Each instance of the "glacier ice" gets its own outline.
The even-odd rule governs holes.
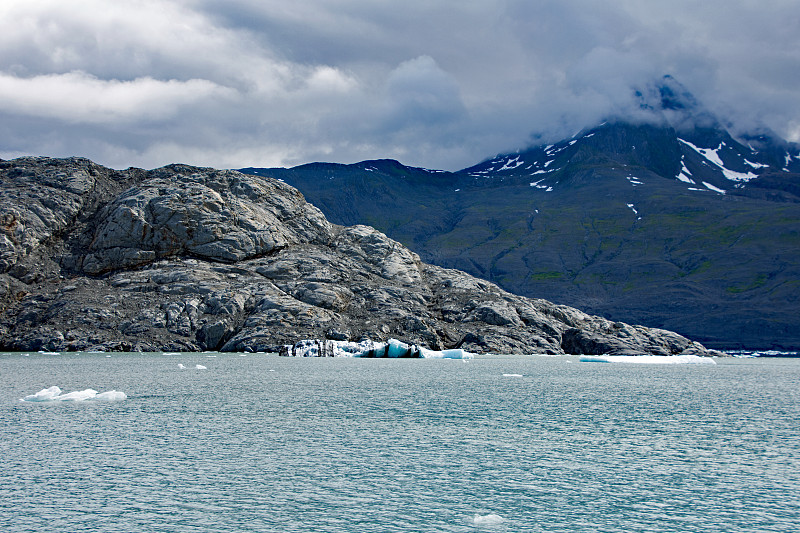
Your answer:
[[[395,339],[390,339],[385,343],[364,340],[357,342],[325,340],[304,340],[292,345],[285,345],[280,355],[302,357],[347,357],[370,358],[429,358],[452,359],[472,359],[475,355],[462,349],[432,350],[416,345],[410,345]]]

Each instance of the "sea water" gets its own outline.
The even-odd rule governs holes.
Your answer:
[[[481,357],[471,360],[296,359],[262,354],[0,354],[0,531],[10,533],[56,531],[85,532],[561,532],[800,531],[800,359],[718,359],[716,365],[635,365],[582,362],[576,357]],[[20,401],[54,385],[63,391],[118,391],[111,401]]]

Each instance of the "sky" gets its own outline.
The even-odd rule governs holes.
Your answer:
[[[458,171],[495,155],[570,136],[605,119],[634,113],[633,92],[669,73],[737,133],[767,126],[786,139],[800,141],[800,3],[795,0],[455,0],[114,0],[3,0],[0,4],[0,159],[29,155],[86,157],[111,168],[153,168],[176,162],[221,168],[293,166],[316,161],[352,163],[367,159],[394,158],[407,165]]]

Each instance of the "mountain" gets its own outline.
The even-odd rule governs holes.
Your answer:
[[[417,252],[423,260],[445,267],[461,269],[520,295],[551,300],[613,319],[672,329],[716,348],[799,349],[800,341],[800,147],[767,131],[735,138],[712,116],[704,111],[678,83],[667,76],[662,84],[636,94],[647,120],[611,120],[562,141],[496,157],[455,173],[408,167],[391,160],[367,161],[351,165],[317,163],[288,169],[241,169],[248,173],[278,178],[298,188],[336,224],[370,224]]]
[[[273,351],[306,339],[386,341],[391,338],[433,349],[459,347],[476,353],[711,354],[705,347],[673,332],[609,321],[566,306],[514,295],[465,273],[423,263],[415,253],[369,226],[334,226],[294,188],[278,181],[232,171],[173,165],[149,171],[138,169],[115,171],[80,158],[56,159],[31,157],[0,162],[0,350]]]

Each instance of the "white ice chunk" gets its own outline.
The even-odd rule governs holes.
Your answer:
[[[368,358],[402,358],[406,357],[419,358],[464,359],[472,359],[475,355],[462,349],[432,350],[415,345],[410,345],[395,339],[390,339],[385,343],[366,340],[355,342],[326,340],[322,341],[312,340],[304,340],[297,343],[293,346],[285,346],[286,354],[301,357],[345,357]]]
[[[100,394],[94,389],[87,389],[80,391],[74,391],[63,395],[60,387],[54,386],[38,392],[38,393],[24,397],[21,401],[30,402],[79,402],[92,401],[113,402],[125,400],[128,396],[123,392],[114,390],[105,392]]]
[[[195,367],[195,369],[201,370],[205,370],[208,368],[205,366],[200,364],[196,364]]]
[[[114,390],[98,394],[94,399],[96,401],[109,402],[113,402],[122,401],[127,399],[127,395],[123,392]]]
[[[51,401],[55,398],[59,396],[62,392],[60,388],[56,386],[53,386],[42,390],[32,395],[25,396],[21,401],[32,402],[42,402]]]
[[[472,525],[480,527],[493,526],[497,526],[505,522],[504,518],[494,513],[484,515],[476,514],[472,520]]]
[[[177,365],[179,369],[184,370],[182,369],[186,369],[186,366],[180,363]]]
[[[580,357],[581,362],[623,363],[654,364],[716,364],[716,362],[711,358],[694,355],[658,356],[653,355],[631,356],[595,355],[585,355]]]
[[[65,394],[59,396],[55,398],[59,401],[72,401],[79,402],[88,400],[93,399],[98,395],[97,391],[93,389],[86,389],[81,391],[75,391]]]
[[[504,372],[503,377],[523,377],[523,375],[522,374],[510,373],[505,373]]]

